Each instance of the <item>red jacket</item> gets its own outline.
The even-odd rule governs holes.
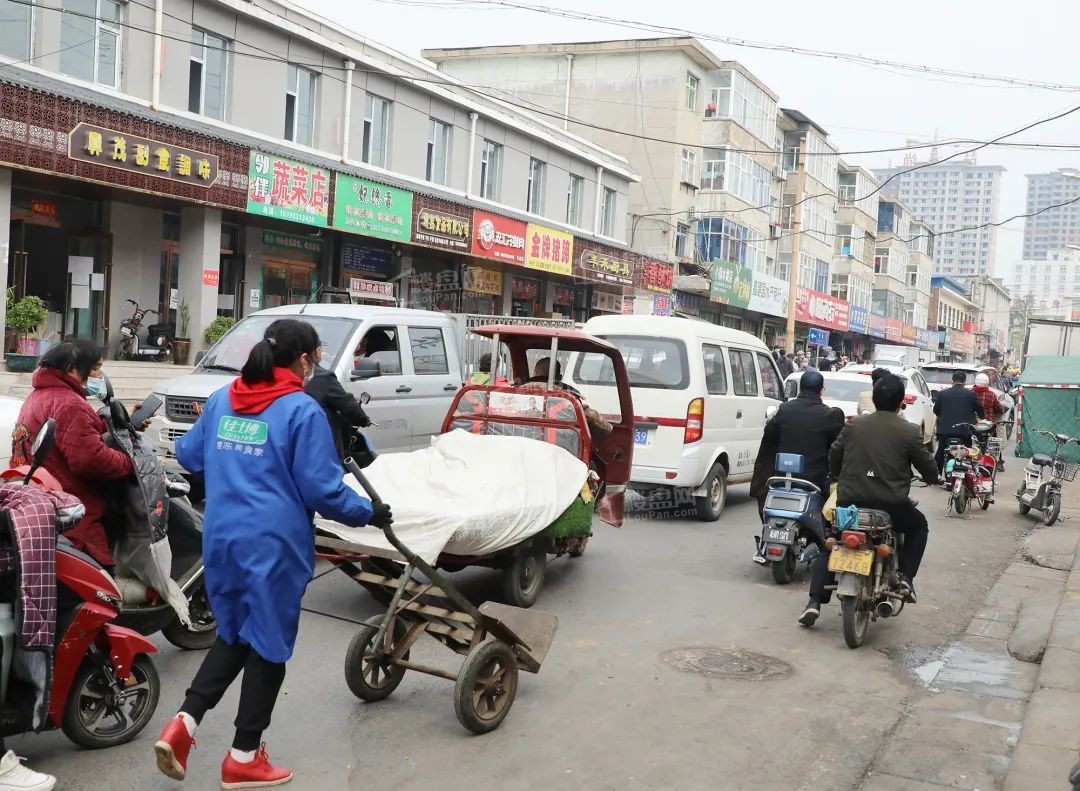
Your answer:
[[[1005,410],[996,396],[996,394],[987,386],[974,385],[973,390],[979,402],[983,407],[987,420],[995,420],[997,415],[1003,414]]]
[[[27,462],[33,437],[48,418],[56,419],[56,440],[54,448],[42,465],[59,481],[65,492],[78,498],[86,507],[86,515],[80,523],[65,534],[73,543],[103,565],[114,565],[102,522],[105,508],[104,499],[99,492],[98,481],[122,478],[133,473],[133,466],[126,454],[106,446],[101,437],[107,429],[106,422],[93,410],[80,383],[56,369],[40,368],[32,376],[33,389],[21,410],[12,441],[11,467]]]

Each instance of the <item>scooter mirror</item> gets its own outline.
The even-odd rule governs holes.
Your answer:
[[[114,390],[110,380],[108,376],[103,376],[105,384],[106,392],[105,403],[109,403],[113,400],[114,396]]]
[[[48,418],[40,428],[32,444],[32,459],[30,468],[23,481],[24,485],[29,485],[34,474],[51,452],[55,442],[56,420],[52,418]]]
[[[363,405],[366,405],[370,402],[371,398],[370,394],[367,392],[362,392],[359,398],[359,402]]]

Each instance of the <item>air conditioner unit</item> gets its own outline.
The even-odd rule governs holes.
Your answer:
[[[773,176],[777,179],[782,181],[786,179],[786,172],[784,169],[782,164],[777,164],[774,168]]]

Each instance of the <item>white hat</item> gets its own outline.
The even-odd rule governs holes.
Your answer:
[[[990,381],[988,375],[984,373],[978,373],[975,378],[975,384],[979,386],[988,386]]]

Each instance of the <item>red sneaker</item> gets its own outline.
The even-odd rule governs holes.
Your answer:
[[[226,789],[238,789],[261,788],[283,785],[293,779],[293,773],[289,770],[273,766],[270,762],[264,742],[258,750],[253,761],[246,763],[241,763],[232,758],[231,753],[227,753],[221,768],[221,788]]]
[[[158,767],[162,773],[175,780],[184,780],[186,773],[186,765],[190,751],[195,743],[194,738],[190,735],[182,718],[178,714],[164,728],[154,748]]]

